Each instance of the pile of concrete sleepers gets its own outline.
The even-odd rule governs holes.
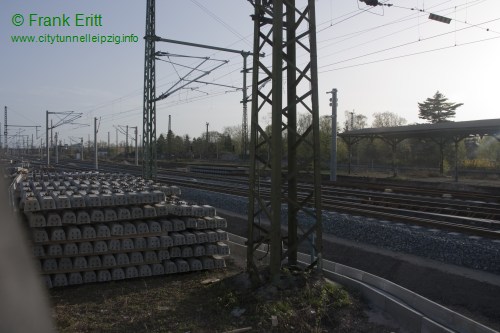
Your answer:
[[[229,248],[224,242],[227,238],[226,219],[216,216],[215,207],[194,205],[179,200],[180,188],[173,186],[168,186],[128,175],[91,172],[57,173],[33,173],[23,175],[16,187],[16,193],[19,199],[19,208],[23,212],[32,237],[33,253],[36,258],[45,283],[49,288],[89,283],[220,268],[225,267],[224,256],[229,255]]]

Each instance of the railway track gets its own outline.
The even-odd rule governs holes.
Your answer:
[[[428,181],[419,183],[418,187],[414,185],[404,185],[399,182],[394,181],[380,184],[367,181],[357,180],[353,180],[351,176],[339,179],[340,180],[334,183],[327,181],[323,181],[324,185],[328,186],[331,185],[355,189],[364,189],[372,191],[382,191],[389,189],[394,193],[416,196],[439,198],[452,197],[450,198],[468,201],[474,201],[494,203],[500,204],[500,189],[493,194],[485,192],[466,190],[456,190],[449,188],[441,188],[434,183]]]
[[[471,201],[448,198],[423,196],[419,190],[417,195],[411,195],[407,186],[405,194],[343,187],[334,187],[326,185],[322,190],[322,203],[324,209],[344,213],[400,222],[422,226],[430,228],[442,229],[491,238],[500,239],[500,205],[490,201],[499,200],[490,195],[488,197],[489,201]],[[180,171],[159,169],[158,180],[169,184],[218,192],[246,197],[248,193],[248,181],[241,177],[217,176],[202,174],[193,174]],[[140,167],[123,165],[118,166],[106,163],[99,163],[100,171],[111,172],[126,172],[137,175],[141,173]],[[93,170],[93,164],[85,164],[63,163],[58,166],[63,169],[80,169]],[[269,183],[264,179],[261,183],[260,191],[265,197],[269,197]],[[299,189],[306,190],[312,185],[300,184]]]

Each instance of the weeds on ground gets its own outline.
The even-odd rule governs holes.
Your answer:
[[[252,286],[247,274],[230,265],[227,269],[205,272],[195,272],[173,276],[164,276],[87,285],[56,289],[50,291],[53,307],[53,313],[59,332],[66,332],[223,332],[246,327],[250,328],[249,332],[387,332],[393,331],[369,323],[358,299],[352,296],[340,286],[328,283],[322,278],[306,273],[284,271],[282,280],[276,285],[266,284],[256,287]]]

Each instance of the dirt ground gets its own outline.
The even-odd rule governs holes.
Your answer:
[[[238,263],[230,259],[226,269],[109,282],[54,289],[50,291],[53,317],[60,332],[254,332],[382,332],[399,332],[398,328],[392,328],[385,322],[381,324],[370,321],[374,316],[380,320],[380,316],[371,312],[367,315],[369,309],[355,294],[351,294],[338,285],[325,283],[323,279],[310,275],[289,271],[278,286],[264,285],[258,288],[253,288],[247,275]]]

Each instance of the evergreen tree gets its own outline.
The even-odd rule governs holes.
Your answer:
[[[432,98],[427,98],[423,103],[418,103],[419,111],[419,118],[427,120],[432,123],[437,123],[446,121],[450,121],[447,119],[449,118],[455,117],[456,112],[455,111],[457,108],[463,105],[463,103],[449,103],[447,98],[442,94],[438,90]]]

